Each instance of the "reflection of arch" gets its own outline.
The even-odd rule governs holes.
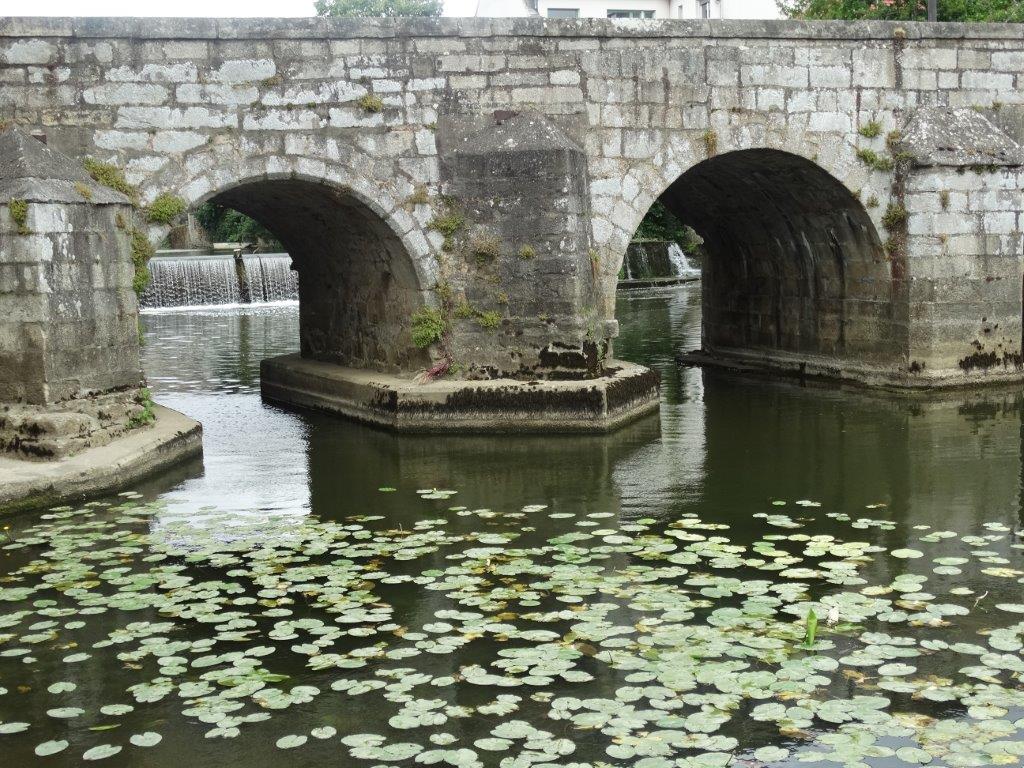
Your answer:
[[[299,277],[301,349],[304,357],[356,367],[392,371],[417,369],[429,362],[426,353],[413,346],[409,332],[409,317],[432,298],[428,290],[437,280],[430,244],[409,212],[397,206],[389,193],[335,166],[303,158],[256,158],[201,172],[184,183],[165,178],[150,181],[149,190],[177,188],[190,206],[211,200],[243,212],[261,222],[279,238],[291,256]],[[210,168],[215,158],[189,158],[188,167]]]
[[[850,359],[862,363],[894,363],[906,347],[906,330],[893,314],[896,283],[875,226],[861,203],[841,182],[817,164],[797,155],[774,149],[746,149],[718,155],[692,166],[667,187],[660,197],[666,206],[705,238],[703,345],[708,352],[767,350]]]

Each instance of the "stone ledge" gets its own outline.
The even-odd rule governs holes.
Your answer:
[[[3,457],[0,463],[0,513],[53,505],[114,492],[146,476],[157,472],[202,452],[202,428],[199,423],[173,410],[156,405],[157,420],[151,428],[135,431],[106,445],[90,448],[63,460],[48,462],[32,462]]]
[[[482,381],[437,381],[424,384],[413,383],[410,376],[391,375],[303,359],[297,355],[287,355],[261,361],[261,389],[265,400],[282,404],[326,411],[399,432],[606,433],[659,408],[659,383],[657,374],[647,368],[619,361],[608,361],[614,373],[599,380],[525,382],[509,379]]]
[[[949,40],[980,39],[1022,40],[1024,35],[1022,24],[943,23],[872,21],[726,20],[642,20],[507,18],[365,19],[339,18],[247,18],[227,19],[199,18],[27,17],[0,18],[0,37],[130,38],[154,40],[281,39],[333,39],[431,37],[503,37],[508,36],[574,38],[762,38],[818,40],[893,40],[899,29],[908,40],[944,39]]]
[[[708,352],[701,350],[695,350],[677,355],[677,362],[682,365],[718,368],[744,373],[759,374],[794,379],[825,382],[874,389],[905,392],[976,389],[991,386],[1004,386],[1024,382],[1024,369],[1002,365],[966,372],[960,369],[947,369],[913,373],[893,367],[854,363],[832,359],[801,356],[790,353],[770,353],[742,350]]]

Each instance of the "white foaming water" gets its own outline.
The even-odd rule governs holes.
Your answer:
[[[700,273],[700,269],[691,265],[685,253],[677,243],[673,242],[668,245],[668,257],[672,265],[673,269],[675,275],[683,277],[690,276],[698,276]]]
[[[157,257],[148,262],[152,280],[140,300],[143,308],[161,308],[243,304],[247,303],[258,304],[298,300],[298,275],[290,269],[291,261],[287,254],[244,255],[244,285],[231,255]]]

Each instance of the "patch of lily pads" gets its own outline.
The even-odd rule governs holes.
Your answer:
[[[393,527],[380,515],[364,514],[339,521],[244,518],[205,511],[201,525],[129,493],[116,503],[56,508],[0,547],[19,564],[0,578],[0,746],[44,758],[74,753],[75,761],[145,760],[141,752],[167,748],[162,727],[218,742],[252,735],[288,755],[343,755],[365,765],[705,768],[715,766],[1021,765],[1024,754],[1024,536],[998,520],[960,534],[887,520],[883,504],[868,507],[873,517],[821,510],[818,501],[773,499],[738,537],[724,524],[686,513],[673,520],[618,519],[609,511],[563,512],[553,503],[486,509],[446,505],[457,491],[432,488],[415,491],[425,513],[412,527]],[[113,670],[123,689],[90,690]],[[18,706],[17,696],[38,697],[42,706]],[[33,680],[36,668],[54,671],[50,680]]]

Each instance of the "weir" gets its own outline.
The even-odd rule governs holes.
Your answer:
[[[156,256],[149,264],[151,279],[139,302],[143,308],[157,308],[293,301],[298,299],[298,275],[291,268],[291,259],[286,253],[271,254],[246,254],[236,258],[230,254]],[[243,269],[238,268],[236,259],[241,261]]]

